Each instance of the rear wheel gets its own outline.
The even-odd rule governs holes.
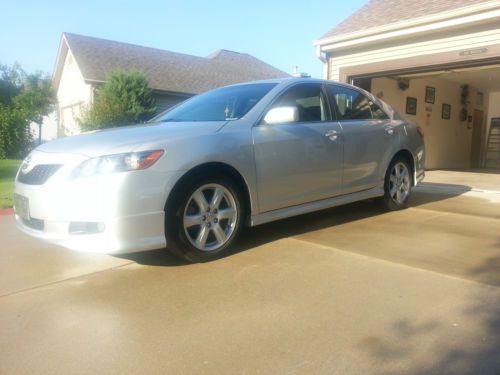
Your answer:
[[[197,178],[186,186],[177,196],[167,213],[166,225],[167,241],[168,248],[176,254],[191,262],[201,262],[208,261],[218,258],[226,253],[235,241],[241,230],[243,213],[241,195],[239,190],[232,180],[222,177],[211,177]]]
[[[411,174],[411,168],[408,162],[405,158],[398,157],[393,160],[389,166],[388,170],[387,170],[384,182],[384,193],[383,202],[386,208],[390,210],[399,210],[405,208],[407,208],[409,199],[411,194],[411,189],[413,181]]]

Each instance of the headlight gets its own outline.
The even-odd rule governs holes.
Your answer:
[[[155,150],[153,151],[146,151],[109,155],[93,158],[85,161],[76,168],[71,175],[72,178],[81,178],[97,176],[120,172],[138,170],[149,168],[151,166],[163,155],[164,151],[162,150]]]

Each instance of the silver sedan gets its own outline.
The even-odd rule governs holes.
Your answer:
[[[359,88],[334,82],[307,78],[291,78],[240,84],[217,89],[192,98],[152,120],[149,124],[101,131],[56,140],[39,146],[23,162],[16,177],[14,202],[18,227],[25,233],[79,251],[114,253],[132,252],[165,247],[177,255],[194,262],[212,260],[226,253],[234,243],[243,226],[251,226],[365,199],[378,197],[389,210],[406,208],[413,186],[423,179],[425,154],[422,132],[418,126],[404,120],[391,107]]]

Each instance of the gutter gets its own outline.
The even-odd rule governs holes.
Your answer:
[[[324,79],[328,79],[328,66],[329,68],[328,60],[326,57],[326,55],[322,50],[320,45],[316,45],[316,56],[323,64],[323,77]]]
[[[313,45],[320,47],[323,50],[335,49],[355,44],[368,43],[384,39],[392,38],[396,36],[400,36],[439,29],[462,24],[484,21],[496,18],[500,16],[500,5],[498,1],[494,0],[471,6],[465,7],[451,11],[443,12],[432,15],[376,27],[351,33],[336,36],[332,36],[314,41]]]

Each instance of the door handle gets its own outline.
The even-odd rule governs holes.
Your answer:
[[[393,135],[394,133],[394,129],[391,127],[386,127],[385,130],[388,135]]]
[[[338,139],[338,132],[335,130],[330,130],[326,132],[325,135],[327,137],[331,140],[334,141]]]

